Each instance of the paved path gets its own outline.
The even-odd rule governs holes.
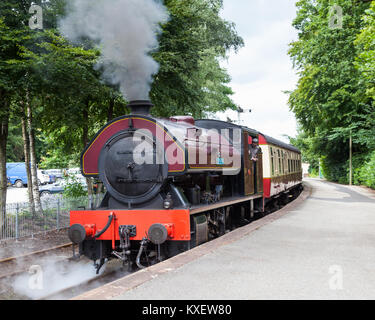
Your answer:
[[[304,182],[312,194],[303,203],[278,219],[230,243],[226,243],[191,261],[176,268],[168,268],[129,290],[115,293],[115,288],[121,288],[120,282],[102,288],[99,295],[93,293],[80,298],[143,299],[196,299],[200,300],[215,299],[375,299],[375,192],[359,187],[349,187],[311,179]]]
[[[8,187],[7,192],[7,204],[24,203],[28,202],[27,188],[22,188]]]

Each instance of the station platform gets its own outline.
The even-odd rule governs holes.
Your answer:
[[[375,299],[375,273],[373,272],[375,263],[375,192],[367,188],[343,186],[316,179],[305,179],[305,188],[300,197],[279,211],[219,238],[161,263],[78,296],[75,300],[95,299],[106,300],[201,300],[306,299]]]

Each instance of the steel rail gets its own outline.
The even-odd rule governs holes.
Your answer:
[[[7,258],[0,260],[0,264],[1,263],[12,261],[23,258],[35,255],[43,254],[52,251],[62,249],[66,247],[68,247],[72,245],[72,243],[69,243],[58,246],[41,250],[33,252],[18,256],[12,257]]]

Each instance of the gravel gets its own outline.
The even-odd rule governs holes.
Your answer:
[[[61,245],[66,244],[71,242],[67,235],[67,228],[64,229],[56,230],[36,235],[33,237],[16,240],[12,240],[0,241],[0,259],[17,256],[33,252],[50,248]]]

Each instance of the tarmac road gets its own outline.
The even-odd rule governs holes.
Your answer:
[[[28,202],[27,188],[26,187],[20,188],[12,187],[8,187],[7,192],[7,204],[18,203],[23,203]]]
[[[166,261],[165,270],[136,285],[121,292],[121,283],[130,282],[124,278],[90,293],[76,298],[81,299],[137,299],[141,300],[156,299],[196,299],[200,300],[231,299],[247,300],[252,299],[375,299],[375,272],[373,272],[375,263],[375,192],[365,188],[344,186],[313,179],[308,179],[305,184],[312,194],[301,204],[293,207],[288,213],[231,243],[225,243],[195,259],[168,269],[170,262]],[[195,249],[183,254],[194,254]],[[143,277],[141,273],[134,277]],[[171,259],[182,259],[178,256]]]

